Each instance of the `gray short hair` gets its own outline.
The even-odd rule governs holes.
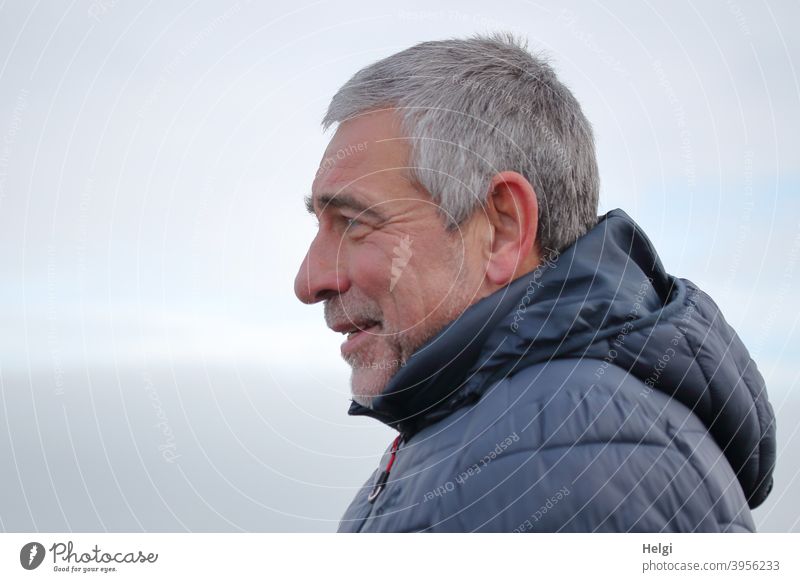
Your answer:
[[[363,68],[341,87],[332,100],[322,123],[324,129],[371,111],[392,108],[400,111],[403,131],[412,138],[409,177],[425,189],[440,206],[443,214],[459,225],[484,203],[491,178],[500,171],[514,170],[526,177],[536,190],[539,207],[539,247],[562,251],[596,224],[599,192],[599,180],[592,130],[576,99],[541,55],[532,56],[524,42],[507,33],[421,43]]]

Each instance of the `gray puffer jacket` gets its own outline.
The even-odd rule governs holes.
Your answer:
[[[411,357],[369,409],[352,402],[349,414],[371,416],[397,429],[400,434],[364,486],[360,489],[340,522],[340,532],[551,532],[555,531],[674,532],[755,531],[750,509],[762,503],[770,492],[775,458],[775,421],[762,378],[741,341],[710,298],[689,281],[666,274],[648,238],[624,212],[616,210],[601,218],[596,227],[559,255],[551,252],[540,267],[472,306]]]

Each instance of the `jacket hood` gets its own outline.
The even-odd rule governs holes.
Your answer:
[[[478,400],[492,384],[529,366],[557,358],[590,358],[598,361],[598,372],[608,365],[617,365],[643,381],[646,390],[660,390],[691,409],[703,422],[730,463],[752,508],[761,504],[770,492],[775,458],[775,422],[763,379],[749,353],[710,297],[687,280],[667,275],[650,241],[634,221],[620,209],[601,217],[594,228],[561,253],[546,250],[541,266],[475,304],[412,355],[368,409],[353,401],[348,414],[371,416],[408,435],[451,414],[454,410]]]

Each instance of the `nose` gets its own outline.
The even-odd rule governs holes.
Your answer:
[[[295,278],[294,287],[295,294],[301,302],[308,304],[316,303],[345,292],[349,289],[350,284],[340,245],[326,241],[319,234],[312,242]]]

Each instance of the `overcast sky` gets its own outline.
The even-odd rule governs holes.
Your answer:
[[[771,500],[753,514],[763,529],[800,531],[800,483],[797,302],[800,247],[800,108],[798,2],[524,2],[420,2],[149,2],[118,1],[30,2],[18,0],[0,3],[0,467],[0,528],[7,530],[183,530],[330,531],[392,437],[392,431],[370,419],[347,418],[348,370],[339,357],[340,338],[323,325],[321,306],[302,306],[292,294],[292,281],[315,229],[302,204],[328,139],[318,126],[331,95],[359,68],[418,42],[499,30],[515,32],[549,55],[558,74],[576,95],[595,130],[601,175],[601,213],[620,206],[645,228],[670,272],[694,280],[717,301],[757,360],[779,417],[779,478]]]

